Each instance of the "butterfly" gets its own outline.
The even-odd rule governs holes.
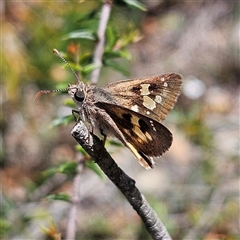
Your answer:
[[[131,151],[142,166],[149,169],[154,167],[154,157],[159,157],[170,148],[173,138],[171,132],[161,123],[174,106],[181,92],[182,76],[176,73],[172,73],[148,77],[124,80],[111,83],[101,87],[84,83],[78,79],[77,84],[69,84],[67,89],[68,93],[76,104],[77,109],[72,112],[79,114],[79,119],[88,123],[91,133],[97,128],[105,138],[110,135],[117,138]],[[49,93],[59,90],[43,90],[38,93],[36,97],[43,93]]]

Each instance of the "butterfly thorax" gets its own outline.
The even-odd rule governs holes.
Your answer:
[[[98,88],[94,85],[85,84],[81,82],[77,84],[69,85],[68,90],[69,95],[70,95],[76,104],[78,109],[77,111],[79,115],[80,119],[90,124],[90,128],[93,129],[98,130],[106,135],[116,135],[111,129],[113,128],[110,126],[114,124],[107,114],[104,109],[101,109],[95,105],[100,102],[114,104],[116,103],[108,92],[100,88]],[[121,136],[117,136],[118,138]]]

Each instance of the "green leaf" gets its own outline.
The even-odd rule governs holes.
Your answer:
[[[80,55],[79,64],[83,65],[88,64],[92,62],[92,54],[93,56],[92,52],[88,52],[84,53]]]
[[[120,141],[112,140],[108,140],[107,143],[109,143],[109,144],[114,146],[121,147],[123,146],[122,143],[118,142]]]
[[[116,51],[105,51],[103,58],[107,60],[113,58],[124,58],[128,60],[132,59],[131,58],[131,56],[129,52],[125,50],[120,50]]]
[[[95,172],[101,179],[105,179],[104,176],[103,172],[102,171],[96,163],[92,160],[89,160],[85,162],[85,166]]]
[[[109,26],[107,27],[106,36],[107,48],[112,49],[115,45],[116,43],[119,38],[118,39],[117,34],[111,26]]]
[[[69,98],[67,99],[65,99],[63,103],[64,103],[64,105],[69,107],[72,108],[76,107],[76,106],[73,100]]]
[[[68,194],[64,193],[59,193],[55,194],[52,194],[47,196],[46,199],[50,201],[57,200],[65,201],[67,202],[71,202],[71,198]]]
[[[147,9],[145,5],[136,0],[122,0],[128,5],[134,7],[143,11],[147,11]]]
[[[108,66],[113,68],[118,71],[122,73],[123,75],[128,76],[130,75],[129,71],[124,67],[126,66],[122,66],[117,62],[112,61],[114,60],[107,60],[105,61],[104,62],[105,66]]]
[[[45,179],[46,179],[54,175],[54,173],[55,175],[57,171],[58,173],[58,167],[53,167],[51,168],[50,168],[42,172],[42,174],[44,178]]]
[[[93,171],[102,179],[104,179],[104,175],[102,171],[99,167],[94,161],[95,160],[88,160],[86,161],[85,162],[85,166]],[[83,148],[79,145],[76,145],[75,148],[77,151],[83,154],[83,156],[87,156],[87,154]]]
[[[61,38],[62,40],[77,39],[84,39],[91,40],[95,41],[97,39],[94,33],[93,35],[93,32],[88,30],[89,29],[81,29],[83,30],[79,30],[71,32],[65,35]]]
[[[64,90],[56,93],[66,93],[67,92],[66,88],[67,90],[67,83],[64,82],[56,84],[55,88],[58,89]]]
[[[42,175],[43,174],[44,179],[46,179],[52,176],[57,173],[62,173],[68,175],[76,174],[77,170],[76,171],[77,165],[77,163],[75,162],[65,162],[67,163],[63,163],[57,167],[53,167],[48,169],[44,171],[43,171]]]
[[[83,156],[87,156],[87,154],[85,150],[79,145],[76,145],[75,147],[76,151],[77,151],[83,154]]]
[[[65,116],[60,118],[55,119],[52,121],[50,126],[53,127],[55,127],[61,125],[65,125],[65,126],[72,122],[74,122],[74,116],[72,115],[67,115],[69,116]]]
[[[91,63],[93,64],[89,64],[83,67],[82,71],[82,75],[86,75],[90,73],[94,70],[100,67],[100,65],[95,64]]]
[[[58,172],[63,173],[69,175],[76,174],[77,172],[77,163],[75,162],[68,162],[61,164],[58,168]]]

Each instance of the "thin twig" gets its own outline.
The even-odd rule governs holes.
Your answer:
[[[160,220],[157,215],[147,202],[145,198],[135,186],[135,181],[132,179],[121,169],[118,166],[103,146],[103,142],[95,136],[90,134],[87,128],[81,120],[73,129],[71,133],[76,140],[99,166],[102,170],[108,177],[119,189],[124,195],[132,206],[136,211],[141,218],[147,230],[154,240],[170,240],[171,238],[167,231],[165,227]]]
[[[43,184],[37,188],[34,192],[29,195],[26,201],[35,202],[35,201],[39,201],[44,197],[53,191],[53,189],[55,189],[64,184],[64,183],[67,179],[66,175],[62,174],[55,174],[52,178],[47,181],[43,182],[45,183]]]
[[[98,81],[102,64],[102,56],[104,52],[105,34],[106,29],[111,10],[112,2],[112,0],[106,0],[103,5],[101,13],[98,31],[98,42],[96,46],[93,58],[93,63],[100,67],[96,69],[92,72],[91,81],[92,84],[96,84]],[[75,239],[76,229],[76,222],[75,222],[77,211],[77,204],[79,203],[79,199],[78,195],[80,178],[80,171],[81,173],[83,167],[82,165],[82,161],[79,161],[78,166],[78,171],[73,180],[72,199],[72,203],[70,208],[68,225],[66,237],[68,239]]]
[[[73,180],[72,191],[72,198],[71,196],[72,203],[70,207],[69,214],[68,226],[67,228],[66,239],[75,239],[76,231],[76,222],[77,208],[80,200],[79,197],[79,189],[81,173],[82,173],[83,169],[84,160],[82,155],[80,155],[78,163],[77,172]]]
[[[98,42],[95,49],[93,57],[93,62],[96,66],[100,66],[92,72],[91,79],[91,83],[93,84],[97,84],[99,77],[102,65],[102,57],[104,52],[105,34],[107,26],[107,25],[110,15],[112,3],[112,0],[105,0],[105,1],[102,8],[99,25],[98,30]]]

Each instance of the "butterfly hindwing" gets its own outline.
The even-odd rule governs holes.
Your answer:
[[[161,156],[164,152],[168,150],[172,143],[172,135],[170,131],[160,123],[141,114],[135,112],[124,107],[108,103],[102,102],[95,103],[97,107],[105,110],[106,112],[111,118],[115,123],[119,129],[123,134],[125,138],[127,143],[122,142],[131,149],[135,156],[138,154],[146,161],[150,161],[148,163],[149,166],[151,161],[152,163],[151,157]]]

